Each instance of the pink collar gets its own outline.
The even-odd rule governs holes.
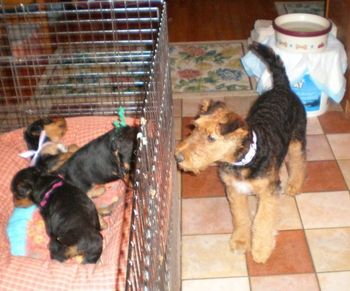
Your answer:
[[[53,184],[52,184],[51,188],[44,194],[44,198],[42,200],[39,204],[41,208],[44,208],[46,205],[54,189],[55,189],[62,186],[63,185],[63,181],[61,180],[57,182]]]

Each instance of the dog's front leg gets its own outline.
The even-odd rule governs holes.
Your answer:
[[[274,190],[273,186],[268,186],[262,191],[257,192],[258,200],[258,208],[254,220],[252,232],[252,253],[254,261],[258,263],[265,263],[270,256],[275,246],[275,217],[276,213],[277,197]]]
[[[250,250],[251,240],[251,234],[250,230],[251,224],[249,213],[248,196],[243,194],[240,194],[236,192],[235,188],[230,185],[226,185],[227,198],[229,202],[233,220],[233,225],[234,229],[230,241],[230,248],[236,252],[241,253]]]

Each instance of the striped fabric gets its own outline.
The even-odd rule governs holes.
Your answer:
[[[28,166],[28,161],[19,157],[18,153],[25,151],[26,147],[22,135],[23,129],[19,129],[0,136],[0,213],[0,290],[4,291],[27,290],[43,291],[66,290],[99,290],[103,291],[114,290],[123,290],[125,283],[130,221],[132,198],[132,193],[128,192],[118,198],[118,202],[107,222],[109,226],[104,233],[104,247],[100,261],[96,264],[82,265],[74,263],[61,263],[51,260],[42,260],[25,257],[19,257],[11,256],[9,249],[9,244],[6,234],[6,228],[8,220],[13,210],[12,195],[10,191],[10,183],[12,178],[18,170]],[[115,118],[109,117],[78,117],[74,118],[67,118],[68,130],[62,142],[66,145],[74,143],[80,146],[110,129]],[[129,119],[128,124],[133,125],[135,120]]]

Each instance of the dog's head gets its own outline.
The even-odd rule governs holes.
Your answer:
[[[37,120],[28,126],[24,132],[24,138],[27,144],[28,149],[33,150],[37,150],[40,136],[41,133],[44,129],[48,140],[56,143],[63,137],[67,130],[67,126],[65,118],[43,118],[38,120]]]
[[[35,183],[39,179],[40,175],[40,171],[35,167],[29,167],[23,169],[16,173],[16,174],[12,180],[11,185],[11,190],[13,194],[13,198],[15,207],[28,207],[33,204],[32,197],[33,192]]]
[[[116,157],[117,162],[119,170],[123,170],[119,174],[123,177],[128,174],[130,170],[133,166],[134,158],[133,158],[136,142],[136,136],[138,132],[138,128],[136,127],[126,126],[112,131],[112,137],[110,143],[111,149]]]
[[[211,164],[218,162],[234,162],[238,153],[243,146],[243,140],[247,137],[248,133],[247,125],[244,119],[229,110],[223,102],[204,101],[202,105],[198,116],[193,123],[194,128],[189,136],[177,145],[175,153],[176,160],[180,168],[186,171],[190,171],[196,173],[207,168]]]

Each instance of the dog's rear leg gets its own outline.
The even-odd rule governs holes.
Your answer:
[[[293,196],[300,193],[303,183],[305,179],[306,173],[305,150],[304,152],[303,146],[301,142],[297,140],[290,142],[288,150],[288,158],[287,167],[289,176],[287,185],[286,194]]]

